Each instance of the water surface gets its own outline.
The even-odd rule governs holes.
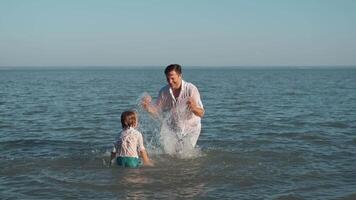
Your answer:
[[[196,68],[184,69],[184,79],[198,86],[206,112],[202,122],[202,131],[198,144],[201,151],[197,156],[184,159],[157,153],[152,149],[151,154],[156,164],[153,168],[129,169],[107,166],[108,152],[115,137],[120,131],[120,115],[123,110],[137,107],[138,98],[146,91],[155,98],[160,87],[165,84],[163,69],[157,68],[12,68],[0,70],[0,193],[1,199],[184,199],[353,199],[356,195],[356,68],[303,69],[299,68],[276,69],[210,68]],[[146,145],[153,149],[156,129],[152,127],[149,116],[141,112],[141,122],[140,126],[145,138]]]

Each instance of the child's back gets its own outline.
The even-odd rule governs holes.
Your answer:
[[[121,116],[121,121],[123,129],[120,135],[114,144],[113,150],[111,154],[111,160],[117,156],[117,164],[121,166],[135,168],[141,166],[142,164],[139,157],[142,157],[144,165],[153,165],[149,159],[143,143],[143,137],[141,133],[136,129],[138,122],[136,113],[132,111],[124,111]]]

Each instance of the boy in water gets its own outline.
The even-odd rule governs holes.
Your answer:
[[[135,129],[138,124],[138,118],[136,113],[132,111],[126,111],[122,113],[121,118],[122,130],[118,138],[114,144],[114,147],[111,153],[111,160],[113,160],[116,156],[117,164],[124,167],[136,168],[140,167],[142,163],[140,161],[139,157],[141,157],[143,162],[143,166],[153,166],[153,164],[150,160],[143,144],[143,136],[139,131]]]

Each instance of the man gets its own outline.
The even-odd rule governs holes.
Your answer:
[[[162,117],[163,121],[161,128],[161,136],[162,134],[162,127],[169,127],[171,134],[175,135],[175,137],[167,137],[171,140],[175,138],[175,142],[184,143],[184,148],[195,147],[196,144],[201,131],[201,119],[204,115],[204,109],[200,98],[200,94],[196,86],[191,83],[187,82],[182,79],[182,73],[181,66],[177,64],[171,64],[166,67],[165,74],[168,84],[160,89],[156,103],[151,103],[152,99],[149,95],[143,97],[142,102],[143,108],[156,117]],[[188,142],[190,146],[186,146]]]

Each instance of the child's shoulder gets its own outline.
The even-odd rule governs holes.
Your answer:
[[[131,128],[126,129],[121,132],[121,134],[140,134],[142,133],[138,130],[134,128],[130,127]]]
[[[138,138],[143,137],[142,133],[138,130],[136,128],[135,130],[134,128],[133,133],[137,139]]]
[[[132,129],[135,134],[141,134],[141,132],[137,129],[134,128]]]

